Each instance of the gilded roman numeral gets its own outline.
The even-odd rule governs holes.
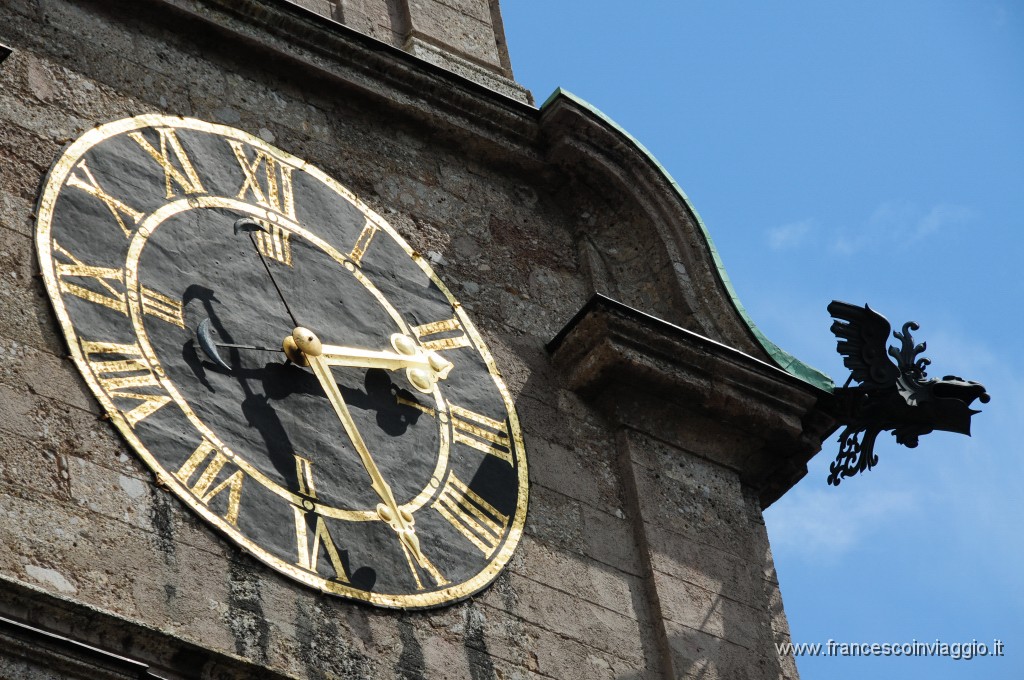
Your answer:
[[[160,147],[158,151],[143,135],[141,131],[132,132],[128,135],[162,167],[165,177],[166,198],[171,199],[176,195],[173,188],[174,183],[186,194],[206,193],[195,169],[184,150],[173,128],[156,128],[159,138]],[[175,166],[172,156],[176,160],[180,169]]]
[[[257,248],[263,256],[289,266],[292,262],[289,238],[291,233],[278,225],[270,223],[264,220],[258,220],[259,224],[267,231],[255,231],[254,235]]]
[[[169,297],[142,285],[141,290],[141,303],[143,313],[150,315],[183,328],[185,328],[182,302]]]
[[[448,407],[452,425],[453,440],[467,445],[486,454],[498,457],[511,465],[513,461],[510,442],[506,425],[502,422],[458,406],[449,402]],[[417,401],[404,398],[399,394],[395,394],[396,404],[414,408],[432,417],[438,416],[435,409],[421,404]]]
[[[349,579],[337,548],[330,534],[323,517],[317,514],[313,533],[312,546],[310,546],[308,534],[309,530],[306,512],[297,506],[292,506],[295,522],[297,553],[297,565],[301,568],[315,573],[319,571],[318,566],[322,547],[327,554],[335,574],[335,579],[345,583],[349,583]]]
[[[254,159],[249,161],[243,143],[235,140],[228,140],[245,177],[244,183],[237,195],[238,199],[246,199],[250,192],[258,204],[294,219],[295,219],[295,208],[292,184],[292,173],[294,168],[264,151],[256,149]]]
[[[84,160],[78,163],[75,169],[80,171],[80,176],[70,172],[67,182],[68,186],[79,189],[98,199],[103,203],[113,216],[126,237],[130,238],[136,225],[144,217],[144,213],[133,208],[116,198],[105,192],[95,178]]]
[[[360,233],[355,244],[349,254],[349,258],[356,266],[361,266],[361,261],[373,238],[380,228],[374,223],[367,221]]]
[[[244,475],[243,470],[237,469],[217,485],[212,486],[229,460],[222,451],[209,441],[203,441],[174,475],[204,504],[208,506],[212,498],[227,490],[228,494],[227,507],[224,519],[233,525],[237,526]],[[200,468],[204,468],[194,483],[189,482]]]
[[[469,488],[450,472],[444,486],[436,500],[432,503],[432,507],[473,544],[488,558],[495,552],[507,529],[509,518]]]
[[[70,262],[55,262],[55,270],[60,291],[112,309],[124,315],[129,314],[124,290],[124,272],[122,268],[112,268],[87,265],[55,241],[53,251]],[[141,309],[144,313],[184,328],[183,306],[181,302],[145,286],[140,286]],[[94,289],[87,288],[84,284],[91,279]],[[77,278],[78,282],[68,281]]]
[[[399,394],[395,394],[396,404],[412,407],[432,417],[436,417],[436,410],[430,407],[422,405],[417,401],[404,398]]]
[[[123,289],[123,269],[91,266],[84,263],[54,240],[54,251],[71,262],[66,263],[55,262],[55,270],[60,291],[115,310],[127,316],[127,305]],[[94,285],[102,289],[105,293],[87,288],[82,285],[68,281],[68,278],[91,280]]]
[[[299,493],[310,498],[316,498],[317,496],[312,474],[312,462],[305,458],[295,455],[296,469]]]
[[[504,423],[489,417],[449,403],[448,405],[453,429],[453,440],[470,446],[484,453],[495,456],[507,462],[511,465],[513,462],[508,432]]]
[[[103,390],[112,398],[128,399],[142,402],[129,411],[122,410],[123,415],[133,429],[139,422],[153,413],[170,401],[171,397],[165,394],[148,394],[137,390],[155,387],[162,388],[137,344],[125,344],[87,341],[83,340],[81,346],[89,366]],[[94,359],[93,355],[105,355],[122,357],[117,359]]]
[[[469,346],[470,341],[456,316],[450,319],[412,327],[411,329],[424,349],[428,351],[439,351]],[[457,335],[451,335],[442,338],[432,337],[457,331]]]

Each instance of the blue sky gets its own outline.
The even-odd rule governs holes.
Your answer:
[[[985,383],[993,399],[973,421],[973,438],[935,432],[910,451],[883,433],[875,447],[881,461],[875,470],[831,488],[824,481],[838,447],[833,439],[812,462],[808,476],[765,513],[794,642],[981,642],[1004,641],[1006,657],[954,661],[947,658],[797,659],[802,678],[1024,678],[1024,513],[1017,498],[1024,472],[1019,426],[1024,414],[1024,322],[1021,318],[1024,210],[1024,2],[867,0],[854,3],[691,0],[631,3],[571,0],[553,3],[504,1],[502,8],[514,72],[541,102],[559,85],[591,102],[640,140],[681,184],[709,228],[740,298],[755,321],[777,344],[841,382],[846,380],[825,307],[832,298],[873,306],[895,325],[913,319],[922,326],[915,339],[927,341],[932,377],[954,374]]]

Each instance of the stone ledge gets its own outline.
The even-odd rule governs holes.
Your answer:
[[[145,4],[159,11],[169,10],[185,21],[200,23],[203,29],[225,34],[242,45],[270,50],[281,64],[299,62],[307,69],[428,118],[436,118],[439,112],[460,120],[461,125],[488,137],[498,130],[503,146],[508,138],[520,140],[533,137],[536,111],[530,104],[526,90],[500,76],[493,77],[486,83],[477,82],[478,71],[467,68],[456,70],[449,63],[443,66],[366,35],[354,29],[284,0],[148,0],[132,5],[137,15]]]
[[[149,670],[148,665],[10,619],[0,617],[0,646],[4,650],[0,655],[0,674],[13,661],[19,664],[21,673],[30,670],[39,671],[43,669],[60,672],[64,676],[70,678],[88,678],[117,680],[132,678],[157,678]]]
[[[287,680],[289,676],[273,672],[240,659],[198,648],[170,635],[94,608],[59,598],[39,589],[0,576],[0,663],[18,659],[30,668],[57,669],[68,673],[68,677],[95,678],[183,678],[216,677],[226,680],[243,679]]]
[[[749,434],[760,446],[746,455],[722,457],[713,451],[691,452],[738,471],[743,484],[757,490],[762,507],[770,505],[806,473],[806,463],[836,425],[820,408],[830,395],[759,359],[600,295],[595,295],[547,346],[554,364],[563,369],[569,388],[598,403],[614,421],[672,443],[671,424],[664,421],[665,412],[697,411],[727,428]],[[651,420],[655,409],[661,416]]]
[[[477,63],[477,61],[462,57],[427,40],[417,34],[411,34],[406,43],[406,51],[438,67],[475,81],[494,91],[531,106],[534,102],[531,92],[509,78]]]

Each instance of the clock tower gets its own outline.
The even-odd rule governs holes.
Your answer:
[[[0,10],[0,403],[0,677],[93,678],[796,678],[793,660],[776,652],[789,634],[761,512],[797,482],[835,424],[820,407],[833,388],[828,378],[778,348],[758,330],[737,300],[703,222],[670,176],[630,135],[586,102],[559,90],[539,106],[513,78],[497,0],[137,0],[129,2],[15,0]]]

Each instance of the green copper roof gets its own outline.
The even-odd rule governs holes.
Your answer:
[[[567,99],[596,116],[602,121],[616,130],[633,144],[664,176],[688,208],[699,226],[707,244],[719,277],[735,308],[756,339],[777,365],[790,374],[811,385],[830,392],[835,388],[830,377],[796,358],[773,343],[756,325],[750,317],[736,294],[722,261],[705,224],[685,193],[664,166],[660,164],[653,154],[628,132],[601,111],[584,100],[561,88],[557,88],[540,107],[541,112],[560,98]]]

